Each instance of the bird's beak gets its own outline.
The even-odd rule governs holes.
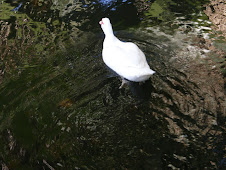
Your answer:
[[[104,24],[102,20],[98,23],[101,25]]]

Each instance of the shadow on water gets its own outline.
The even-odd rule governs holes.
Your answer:
[[[189,35],[177,30],[179,26],[173,29],[169,27],[166,20],[170,13],[172,18],[169,25],[173,23],[177,16],[176,12],[181,12],[180,16],[184,15],[190,19],[194,19],[187,10],[183,13],[177,7],[183,5],[179,2],[168,0],[166,4],[161,0],[151,1],[110,1],[106,4],[99,1],[37,1],[33,0],[22,4],[16,14],[12,10],[19,6],[22,1],[4,1],[3,6],[3,14],[1,20],[1,34],[0,47],[2,52],[1,57],[0,73],[4,72],[0,88],[0,149],[0,162],[3,169],[129,169],[209,169],[224,168],[225,125],[223,84],[221,75],[211,69],[202,59],[195,57],[202,54],[197,50],[190,51],[192,42]],[[115,33],[121,40],[135,42],[144,52],[150,67],[157,72],[144,84],[131,83],[123,89],[119,90],[120,80],[107,69],[101,58],[101,53],[103,36],[99,27],[98,22],[102,16],[111,16]],[[187,0],[184,6],[190,9],[204,1],[197,1],[197,4],[188,4],[192,2]],[[200,9],[195,8],[192,12],[199,13]]]

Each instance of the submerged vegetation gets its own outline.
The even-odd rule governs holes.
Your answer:
[[[225,39],[212,29],[213,25],[203,11],[209,2],[205,0],[111,0],[107,1],[97,0],[92,1],[88,0],[41,0],[15,1],[3,0],[0,5],[0,150],[0,164],[3,169],[138,169],[192,169],[196,168],[201,169],[223,169],[225,165],[225,155],[224,151],[225,141],[224,79],[221,71],[225,72]],[[131,83],[126,89],[118,90],[119,80],[107,70],[102,62],[101,53],[103,36],[98,23],[102,17],[110,17],[117,37],[125,41],[133,41],[145,52],[149,64],[158,73],[142,86]]]

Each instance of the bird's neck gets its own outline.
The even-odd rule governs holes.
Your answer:
[[[110,39],[108,40],[113,39],[115,38],[115,35],[112,33],[114,32],[106,34],[105,35],[105,39]]]
[[[110,46],[115,45],[120,41],[117,37],[114,36],[114,34],[110,35],[105,35],[104,43],[104,47],[106,47]]]
[[[114,36],[113,30],[111,25],[105,25],[101,27],[103,28],[102,29],[105,35],[106,36],[110,37]]]
[[[114,35],[113,31],[111,30],[113,29],[108,29],[110,30],[105,30],[104,33],[105,33],[105,37],[113,37]]]

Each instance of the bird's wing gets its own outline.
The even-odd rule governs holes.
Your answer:
[[[147,67],[146,59],[144,54],[135,44],[131,43],[121,43],[123,44],[111,46],[104,49],[103,50],[103,59],[106,64],[111,68],[114,70],[116,68],[122,67],[126,68],[127,67],[131,67],[139,69],[145,67]]]

